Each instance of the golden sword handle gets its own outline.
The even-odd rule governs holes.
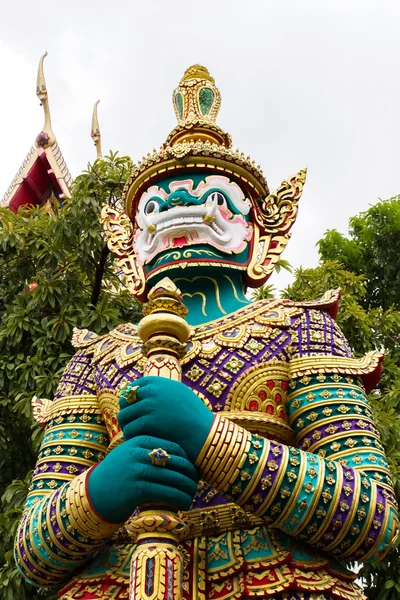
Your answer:
[[[129,528],[137,533],[136,541],[137,545],[131,561],[130,600],[182,600],[182,590],[183,560],[179,547],[179,541],[187,532],[190,525],[181,519],[174,508],[159,505],[143,507],[138,516],[130,521]],[[184,319],[187,313],[180,291],[169,278],[165,278],[152,288],[148,296],[148,302],[144,307],[144,318],[139,322],[138,333],[143,343],[143,352],[147,359],[144,371],[145,376],[151,375],[160,376],[181,381],[182,369],[180,360],[186,352],[186,343],[190,334],[190,327]]]

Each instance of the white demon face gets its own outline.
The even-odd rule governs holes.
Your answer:
[[[238,254],[245,249],[253,234],[252,225],[247,220],[251,206],[250,202],[236,183],[230,181],[228,177],[211,174],[196,183],[190,178],[172,181],[167,187],[152,186],[143,193],[139,202],[136,220],[138,227],[135,236],[135,249],[139,263],[143,265],[147,264],[163,250],[197,244],[207,244],[227,254]]]

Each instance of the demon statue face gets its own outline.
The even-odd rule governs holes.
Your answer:
[[[197,247],[197,260],[210,258],[210,249],[214,249],[214,255],[224,259],[227,254],[232,262],[243,260],[243,254],[252,238],[253,228],[249,220],[251,204],[238,185],[222,175],[186,175],[179,178],[159,181],[157,185],[150,186],[142,195],[139,201],[136,217],[137,228],[134,239],[134,247],[138,263],[147,270],[171,261],[189,260],[184,249]]]

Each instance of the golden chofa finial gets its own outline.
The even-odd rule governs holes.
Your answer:
[[[48,94],[44,75],[43,62],[48,53],[46,52],[41,58],[39,62],[36,93],[41,102],[44,110],[45,122],[42,130],[36,138],[36,146],[44,149],[51,146],[55,143],[56,139],[53,131],[51,125],[50,111],[49,107]]]
[[[97,100],[94,105],[92,119],[91,136],[93,140],[96,147],[97,155],[97,160],[102,158],[101,135],[99,125],[97,109],[100,100]]]
[[[202,123],[215,124],[216,118],[218,114],[221,102],[221,98],[220,93],[215,84],[214,80],[206,68],[200,65],[193,65],[186,70],[178,86],[173,93],[173,101],[175,112],[179,125],[187,125],[195,123]]]

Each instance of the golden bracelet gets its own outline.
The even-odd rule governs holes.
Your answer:
[[[221,476],[224,478],[224,469],[231,459],[236,442],[236,437],[232,426],[233,424],[227,420],[221,419],[223,426],[221,430],[217,430],[216,434],[204,461],[202,467],[207,473],[207,481],[211,484],[217,484],[218,480]]]
[[[244,434],[240,431],[235,438],[235,432],[232,426],[232,423],[229,423],[227,432],[222,445],[223,452],[220,451],[218,456],[222,454],[221,460],[213,474],[213,479],[216,484],[218,483],[221,477],[225,478],[225,474],[227,469],[229,470],[230,467],[236,459],[238,450]],[[228,448],[231,452],[226,452]]]
[[[240,463],[247,458],[246,448],[249,448],[250,442],[251,434],[240,429],[231,422],[231,428],[234,433],[224,449],[225,460],[223,462],[223,468],[218,470],[218,473],[215,482],[215,486],[219,489],[225,489],[229,484],[232,479],[236,479],[239,470],[238,468]]]
[[[287,469],[287,466],[289,458],[289,447],[283,445],[282,460],[280,467],[274,483],[269,489],[268,493],[264,501],[254,512],[254,516],[264,516],[268,509],[271,505],[275,499],[281,487],[282,482]]]
[[[100,519],[91,507],[86,494],[86,480],[89,472],[85,472],[74,479],[70,484],[67,491],[65,507],[68,517],[73,528],[83,536],[89,538],[100,541],[111,536],[121,526],[118,524],[108,523]]]
[[[229,420],[217,415],[215,419],[212,427],[200,454],[196,461],[196,465],[205,480],[210,484],[220,490],[224,490],[228,487],[229,483],[237,477],[241,463],[243,463],[247,456],[246,450],[250,447],[251,434],[239,427]]]
[[[348,534],[351,527],[354,522],[357,509],[359,508],[359,500],[361,496],[361,477],[359,473],[355,471],[354,487],[353,492],[353,500],[346,519],[342,526],[339,534],[337,538],[330,544],[323,549],[329,551],[332,549],[339,546]],[[374,512],[372,509],[372,516]],[[340,498],[340,492],[339,494],[339,500]]]
[[[217,428],[220,423],[220,419],[216,416],[214,419],[213,424],[210,430],[206,440],[195,462],[195,466],[199,469],[200,469],[206,453],[209,447],[209,441],[213,439],[215,434],[217,430]]]
[[[216,416],[216,421],[217,425],[216,430],[213,437],[208,437],[205,444],[206,448],[204,457],[202,463],[199,467],[200,470],[206,469],[208,464],[209,466],[210,460],[212,466],[216,467],[216,463],[212,459],[219,456],[223,446],[226,434],[227,434],[229,422],[227,420],[217,417]]]
[[[231,456],[231,457],[224,469],[223,477],[218,479],[216,485],[221,491],[225,491],[228,489],[229,485],[233,483],[239,475],[240,467],[246,460],[250,446],[250,442],[251,434],[245,432],[241,432],[242,434],[237,440],[233,448],[226,452]]]

